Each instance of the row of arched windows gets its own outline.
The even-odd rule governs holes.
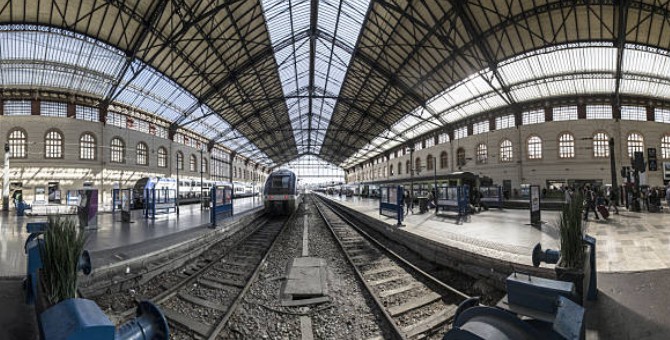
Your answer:
[[[610,158],[609,141],[610,137],[606,132],[598,131],[592,137],[592,154],[594,158]],[[566,132],[559,135],[558,140],[558,156],[562,159],[576,158],[575,145],[575,138],[573,134]],[[536,135],[531,135],[526,141],[526,154],[528,159],[534,160],[543,159],[543,139]],[[644,152],[645,147],[643,134],[636,132],[632,132],[627,136],[626,143],[628,157],[633,157],[634,152]],[[504,138],[499,145],[499,162],[505,163],[514,161],[514,150],[512,141]],[[487,144],[482,143],[475,146],[475,160],[477,164],[485,164],[489,161]],[[665,159],[670,159],[670,134],[661,137],[660,150],[660,158]],[[464,166],[467,162],[465,149],[461,147],[456,150],[456,166]],[[393,165],[389,165],[389,176],[403,175],[403,163],[398,161],[395,174]],[[444,150],[439,157],[439,169],[446,169],[448,165],[448,153]],[[433,171],[435,164],[435,158],[431,155],[426,155],[425,170]],[[373,179],[379,176],[378,171],[372,170],[368,173],[363,175],[364,179]],[[421,158],[417,157],[415,161],[414,171],[423,170]],[[407,172],[410,168],[410,161],[407,159],[404,166]]]
[[[63,134],[57,130],[53,129],[46,132],[44,143],[45,147],[44,152],[45,158],[52,159],[63,158],[64,150],[64,142]],[[13,129],[8,135],[8,144],[10,151],[11,158],[25,158],[28,156],[27,149],[27,135],[25,131],[21,129]],[[79,143],[79,156],[81,160],[97,160],[97,142],[95,137],[92,133],[86,132],[80,136]],[[124,141],[118,137],[114,137],[110,143],[110,163],[126,163],[126,146]],[[149,154],[148,145],[143,142],[138,142],[135,148],[136,159],[135,161],[137,165],[149,165]],[[168,164],[168,152],[166,148],[162,146],[157,149],[157,164],[159,168],[167,168]],[[196,155],[192,154],[189,159],[189,169],[192,173],[197,171],[197,159]],[[179,170],[184,170],[184,156],[181,151],[177,151],[177,166]],[[207,172],[207,159],[202,159],[201,172]]]

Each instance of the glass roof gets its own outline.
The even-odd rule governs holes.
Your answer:
[[[312,33],[310,0],[261,0],[270,37],[275,50],[275,57],[278,67],[283,91],[286,97],[291,126],[299,153],[319,154],[352,55],[347,51],[333,43],[333,39],[348,46],[351,51],[356,44],[370,0],[318,0],[316,27]],[[313,52],[314,58],[312,71],[310,57]],[[313,83],[309,78],[313,74]]]
[[[126,61],[125,55],[122,51],[82,35],[63,30],[42,27],[13,25],[0,27],[0,88],[36,88],[72,91],[101,98],[110,97],[116,101],[156,115],[170,122],[174,122],[181,118],[194,107],[196,108],[188,118],[184,127],[211,139],[218,135],[221,130],[229,129],[234,139],[221,143],[226,147],[248,157],[253,155],[254,160],[272,161],[251,142],[235,129],[230,129],[230,125],[206,105],[199,105],[195,97],[183,88],[154,69],[137,60],[133,61],[127,71],[122,74]],[[120,78],[120,83],[113,94],[114,82]]]
[[[496,71],[509,89],[509,96],[517,103],[552,97],[588,94],[610,94],[615,93],[617,49],[609,42],[593,42],[550,47],[523,54],[500,63]],[[473,115],[509,105],[509,101],[506,97],[498,80],[489,69],[484,69],[452,86],[426,102],[445,122],[452,123]],[[670,98],[670,52],[629,44],[625,46],[620,94],[637,95],[660,98]],[[392,139],[375,139],[341,164],[346,168],[400,145],[399,139],[409,140],[435,129],[434,121],[419,107],[392,126],[397,133],[387,130],[379,136],[385,137],[392,136]],[[428,119],[422,122],[416,115]]]
[[[279,169],[287,169],[292,171],[297,175],[300,185],[319,184],[330,185],[344,183],[344,171],[340,167],[326,161],[317,156],[311,155],[304,155],[280,166]]]

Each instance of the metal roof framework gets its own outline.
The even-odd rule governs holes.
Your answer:
[[[537,95],[552,94],[539,88],[582,79],[606,79],[597,86],[612,93],[613,102],[643,76],[626,72],[626,60],[632,51],[670,50],[670,35],[662,34],[670,25],[670,2],[654,0],[608,2],[529,0],[502,1],[486,0],[455,1],[407,0],[372,0],[370,4],[352,0],[225,0],[188,2],[184,0],[121,1],[113,0],[0,0],[0,24],[37,25],[81,34],[122,51],[103,88],[103,105],[115,100],[148,102],[129,95],[127,89],[147,92],[170,84],[185,90],[188,95],[156,99],[180,108],[166,115],[173,123],[173,128],[189,127],[215,141],[233,142],[250,157],[266,157],[267,163],[281,164],[308,153],[341,165],[351,165],[434,129],[449,128],[452,123],[492,106],[508,105],[518,111],[518,103],[527,99],[520,90],[535,87]],[[532,79],[517,84],[509,73],[516,58],[541,58],[545,54],[579,50],[572,47],[596,49],[614,60],[603,70],[578,69],[544,79],[533,69]],[[152,73],[166,80],[160,84],[145,79]],[[665,83],[664,78],[645,75],[647,82]],[[466,93],[468,102],[453,101]],[[645,91],[642,95],[660,95]]]

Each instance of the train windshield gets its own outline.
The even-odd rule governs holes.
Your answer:
[[[274,176],[272,179],[272,188],[275,189],[289,189],[290,177],[291,176]]]

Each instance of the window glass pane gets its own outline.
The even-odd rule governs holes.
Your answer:
[[[425,146],[426,148],[433,147],[435,144],[435,138],[433,137],[429,137],[429,138],[425,140]]]
[[[108,112],[107,115],[106,119],[106,123],[115,126],[123,128],[127,128],[127,118],[125,115],[113,112]]]
[[[646,108],[638,106],[621,106],[621,120],[625,120],[646,121],[647,119]]]
[[[542,141],[539,137],[535,136],[533,136],[528,139],[527,144],[528,158],[531,159],[541,159],[542,157]]]
[[[498,130],[515,127],[515,116],[513,115],[505,115],[507,116],[496,117],[496,130]]]
[[[554,107],[553,110],[553,120],[556,121],[578,120],[577,106],[563,106],[561,107]]]
[[[27,139],[26,135],[23,131],[19,130],[13,130],[9,135],[8,142],[10,149],[10,158],[23,158],[27,157],[26,148],[26,139]]]
[[[612,105],[586,105],[586,119],[613,119],[612,109]]]
[[[670,123],[670,110],[666,109],[662,109],[656,108],[654,109],[655,117],[655,121],[658,122],[666,123]]]
[[[139,165],[148,165],[148,149],[146,144],[141,142],[137,144],[136,151],[136,163]]]
[[[609,137],[606,133],[602,132],[597,132],[593,138],[593,156],[597,158],[606,158],[610,157],[609,150]]]
[[[45,141],[45,158],[62,158],[63,139],[62,135],[57,131],[51,131],[46,134]]]
[[[125,146],[124,142],[120,139],[119,138],[115,138],[111,140],[110,149],[110,162],[115,163],[124,163],[125,161]]]
[[[96,157],[96,149],[95,138],[90,134],[86,133],[81,136],[80,141],[80,159],[85,160],[94,160]]]
[[[666,159],[670,159],[670,135],[667,135],[661,138],[661,158]]]
[[[67,117],[67,104],[62,102],[40,101],[40,113],[42,116],[59,117]]]
[[[479,144],[476,149],[476,160],[478,164],[483,164],[487,162],[487,146],[484,144]]]
[[[467,127],[463,127],[456,129],[454,132],[454,139],[456,140],[461,139],[467,137]]]
[[[506,139],[501,142],[500,147],[500,161],[503,162],[511,162],[513,159],[513,146],[511,141]]]
[[[627,142],[628,155],[629,157],[633,157],[634,156],[634,152],[644,152],[644,140],[642,135],[638,133],[632,133],[628,135]]]
[[[93,121],[97,122],[99,119],[99,112],[97,108],[88,106],[77,105],[75,109],[76,113],[76,119],[88,121]]]
[[[538,110],[528,111],[522,113],[522,124],[525,125],[541,123],[545,123],[545,116],[543,108]]]
[[[167,152],[165,148],[161,147],[158,150],[157,155],[158,153],[158,167],[165,168],[167,167]]]
[[[564,133],[559,138],[559,158],[575,158],[575,152],[574,137],[568,133]]]
[[[473,124],[473,135],[475,135],[487,132],[489,131],[489,121],[484,121],[480,122]]]
[[[439,144],[444,144],[450,141],[449,134],[446,132],[439,134],[438,140]]]
[[[28,100],[4,100],[4,110],[3,114],[8,116],[21,115],[31,115],[31,102]]]

